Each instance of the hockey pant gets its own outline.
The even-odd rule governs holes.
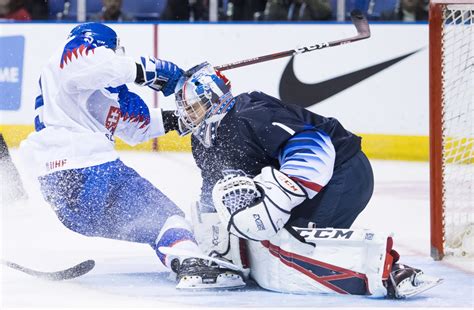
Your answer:
[[[373,172],[369,161],[363,152],[359,151],[358,153],[335,169],[332,177],[328,184],[313,198],[305,201],[293,209],[287,225],[301,227],[308,227],[313,223],[318,227],[328,227],[349,228],[368,203],[373,193],[374,183]]]
[[[181,240],[194,240],[189,228],[182,224],[184,220],[184,212],[158,189],[132,169],[119,160],[115,160],[101,165],[78,169],[63,170],[39,177],[42,192],[44,197],[53,207],[60,221],[68,228],[74,231],[87,236],[100,237],[149,244],[153,247],[162,261],[165,259],[157,250],[158,246],[168,246]],[[165,224],[176,228],[167,232],[162,232],[160,237],[161,244],[157,245],[157,237]]]

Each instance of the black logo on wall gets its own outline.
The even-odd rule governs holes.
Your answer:
[[[279,94],[282,101],[295,104],[304,107],[308,107],[318,103],[349,88],[366,79],[401,61],[406,58],[420,51],[420,49],[390,60],[343,75],[327,80],[313,84],[307,84],[302,82],[296,77],[293,66],[294,57],[291,58],[284,71],[281,78],[279,88]]]

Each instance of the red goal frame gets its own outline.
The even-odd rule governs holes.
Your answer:
[[[453,4],[473,4],[472,0],[431,0],[429,11],[429,117],[430,151],[430,192],[431,256],[436,260],[441,260],[445,254],[444,241],[444,217],[443,194],[443,145],[442,122],[443,91],[442,68],[443,51],[442,47],[443,33],[443,15],[446,5]]]

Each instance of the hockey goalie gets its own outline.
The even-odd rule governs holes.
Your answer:
[[[373,193],[374,180],[370,162],[362,151],[359,137],[344,128],[337,119],[315,114],[301,107],[289,104],[258,91],[233,96],[228,78],[207,63],[203,63],[187,71],[178,83],[175,92],[177,111],[177,129],[183,134],[191,133],[193,157],[201,170],[202,184],[200,201],[194,209],[194,233],[204,251],[211,256],[227,258],[240,267],[263,288],[280,292],[305,293],[328,293],[366,295],[378,297],[403,298],[415,295],[440,283],[440,279],[425,275],[421,270],[401,264],[390,235],[366,230],[349,229],[355,219],[365,208]]]

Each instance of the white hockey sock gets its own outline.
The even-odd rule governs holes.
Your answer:
[[[171,268],[171,261],[176,257],[162,253],[157,249],[160,247],[170,247],[190,252],[194,252],[199,254],[203,254],[198,246],[190,225],[183,217],[176,215],[169,217],[163,226],[156,240],[155,246],[156,252],[161,261],[167,268]]]

